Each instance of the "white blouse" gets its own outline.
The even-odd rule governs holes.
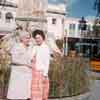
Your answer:
[[[36,58],[36,66],[37,70],[41,71],[42,72],[44,76],[48,76],[49,65],[50,61],[50,52],[49,48],[46,43],[43,42],[43,44],[39,46],[34,46],[33,50],[33,54]]]

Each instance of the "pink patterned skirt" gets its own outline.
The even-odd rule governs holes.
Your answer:
[[[49,88],[49,79],[43,76],[41,72],[35,69],[33,69],[32,72],[32,81],[31,94],[31,100],[48,100]]]

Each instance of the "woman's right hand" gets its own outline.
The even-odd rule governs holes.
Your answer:
[[[36,65],[36,58],[35,55],[31,61],[32,70],[33,69],[34,69]]]
[[[31,61],[32,64],[35,64],[36,62],[36,57],[34,56]]]

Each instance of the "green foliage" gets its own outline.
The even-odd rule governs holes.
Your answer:
[[[62,70],[61,67],[61,58],[59,54],[55,54],[52,61],[51,60],[49,73],[50,81],[50,88],[51,86],[50,91],[50,96],[56,96],[60,95],[60,88],[59,90],[60,86],[61,85],[63,85],[58,83],[61,81],[61,73],[62,75],[61,70]],[[59,70],[58,71],[58,69],[59,69]]]
[[[77,56],[73,57],[69,56],[68,57],[64,56],[65,57],[61,57],[58,55],[56,55],[51,62],[50,67],[49,73],[50,83],[50,97],[55,97],[68,96],[79,95],[79,94],[87,92],[89,89],[89,78],[86,72],[87,70],[88,64],[90,63],[86,63],[85,59],[81,57]]]
[[[56,43],[59,49],[61,50],[63,47],[63,40],[58,40],[60,39],[56,40]]]
[[[100,36],[99,33],[100,35],[100,20],[98,19],[96,19],[93,26],[93,36],[96,37]]]
[[[0,96],[2,96],[6,93],[4,93],[6,91],[4,91],[8,84],[10,72],[10,67],[9,66],[11,58],[11,57],[8,52],[7,52],[5,48],[4,49],[2,43],[0,43],[0,49],[1,47],[0,52],[0,93],[1,93],[3,94],[0,94]],[[5,47],[5,46],[4,45],[4,47]]]

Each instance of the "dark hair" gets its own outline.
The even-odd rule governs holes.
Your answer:
[[[23,27],[21,26],[19,26],[15,29],[18,30],[23,30]]]
[[[45,39],[45,35],[43,31],[41,30],[36,30],[32,32],[32,37],[35,38],[37,34],[38,35],[41,35],[44,41]]]

